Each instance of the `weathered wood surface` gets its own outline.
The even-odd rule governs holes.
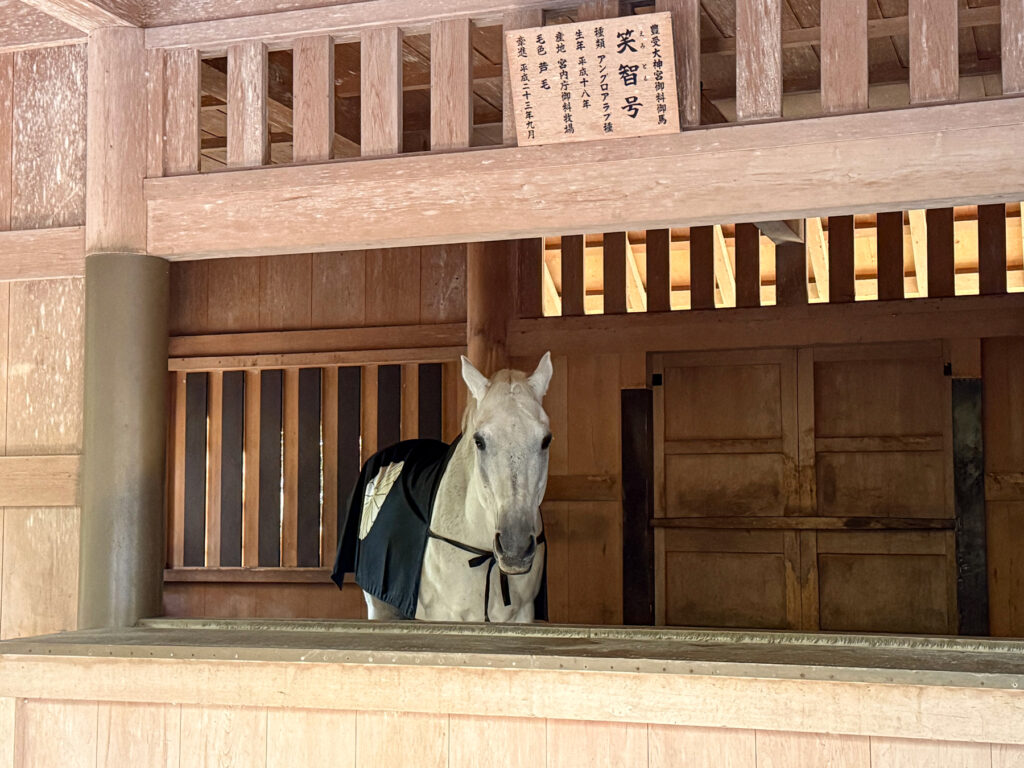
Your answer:
[[[249,41],[232,45],[228,51],[228,147],[227,160],[230,167],[253,167],[268,164],[270,157],[267,115],[268,64],[266,48],[261,42]]]
[[[361,64],[361,152],[363,156],[388,155],[396,154],[402,151],[403,132],[402,49],[403,31],[397,26],[372,29],[362,34],[360,46]]]
[[[78,503],[80,462],[79,455],[51,456],[0,456],[0,507],[50,507],[73,506]]]
[[[164,55],[164,79],[166,90],[164,98],[163,173],[170,175],[198,173],[200,166],[200,130],[199,126],[200,94],[200,59],[198,51],[186,48],[166,51]]]
[[[29,50],[35,48],[67,45],[86,42],[87,36],[84,32],[18,0],[0,0],[0,49],[10,51]]]
[[[335,131],[334,56],[335,51],[333,40],[328,36],[315,36],[301,39],[295,42],[293,79],[295,124],[293,142],[293,156],[295,162],[330,160]]]
[[[736,110],[738,121],[761,120],[782,117],[781,1],[777,0],[738,0],[736,8],[737,65]]]
[[[909,0],[910,33],[909,38],[911,103],[937,102],[955,100],[959,92],[957,3],[953,0]]]
[[[1001,9],[1002,61],[1002,88],[1005,95],[1024,93],[1024,0],[1002,0],[1000,4]]]
[[[141,26],[143,5],[137,0],[24,0],[25,4],[36,8],[63,23],[88,33],[104,28],[122,26],[126,27]]]
[[[85,266],[85,243],[83,226],[45,229],[18,230],[0,233],[0,280],[29,280],[47,278],[84,276]]]
[[[432,150],[444,150],[469,147],[473,123],[473,67],[472,26],[470,20],[465,18],[435,22],[431,27],[430,141]]]
[[[664,136],[550,147],[517,148],[306,167],[279,168],[178,179],[148,179],[150,252],[170,258],[257,254],[289,250],[342,250],[360,247],[518,238],[553,231],[606,231],[763,220],[946,205],[969,199],[983,204],[1024,198],[1024,168],[1014,143],[1024,121],[1024,100],[1013,99],[962,105],[946,105],[911,111],[837,116],[794,123],[734,126]],[[706,179],[744,174],[746,184],[709,187]],[[827,184],[835,168],[856,176],[859,183]],[[897,168],[888,159],[895,152],[905,159]],[[649,195],[651,179],[657,179],[660,193]],[[617,195],[607,196],[608,185],[616,185]]]
[[[656,0],[655,7],[658,12],[672,12],[672,34],[674,43],[675,73],[680,119],[680,124],[683,128],[698,126],[701,122],[701,113],[700,57],[701,53],[700,26],[700,0]]]
[[[857,112],[868,108],[868,59],[867,4],[845,0],[823,0],[821,9],[822,27],[821,54],[821,93],[823,110],[828,113]]]

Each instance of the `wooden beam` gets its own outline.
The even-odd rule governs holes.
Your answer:
[[[190,49],[177,49],[164,52],[164,80],[165,84],[163,146],[163,175],[173,175],[198,173],[200,169],[200,60],[198,51]],[[226,102],[228,97],[226,75],[203,63],[203,85],[207,80],[206,72],[210,70],[218,76],[213,80],[219,83],[219,97]]]
[[[736,283],[733,262],[730,258],[723,231],[721,225],[714,225],[714,265],[715,279],[724,307],[736,307]]]
[[[127,18],[123,11],[116,12],[107,7],[111,3],[102,3],[95,0],[22,0],[25,4],[31,6],[68,25],[88,33],[104,27],[121,26],[132,27],[141,26],[141,14],[134,14],[134,18]]]
[[[736,100],[736,114],[739,121],[761,120],[781,117],[782,109],[781,5],[781,0],[736,0],[737,69]]]
[[[928,296],[928,268],[927,245],[927,222],[925,210],[916,208],[908,211],[913,260],[915,267],[915,275],[919,296]]]
[[[868,108],[868,34],[867,3],[844,0],[821,0],[821,94],[823,111],[830,114],[862,111]]]
[[[466,257],[466,301],[467,321],[466,326],[467,356],[478,369],[488,377],[510,365],[507,343],[508,328],[514,313],[514,293],[509,289],[515,273],[515,241],[493,241],[485,243],[469,243]]]
[[[560,316],[562,313],[562,301],[554,282],[550,267],[545,258],[543,266],[542,285],[542,310],[544,316]]]
[[[251,370],[336,366],[357,366],[372,367],[378,365],[415,362],[433,363],[438,362],[449,362],[464,353],[465,347],[464,343],[448,347],[413,348],[396,348],[377,350],[325,352],[210,356],[206,357],[168,358],[168,371],[204,371]]]
[[[305,162],[330,160],[335,135],[334,72],[334,41],[327,35],[302,38],[296,42],[293,54],[293,79],[295,127],[293,135],[293,158],[295,162]]]
[[[55,455],[51,456],[0,456],[0,507],[49,507],[74,506],[79,503],[79,485],[81,456],[75,455]]]
[[[970,201],[979,204],[1013,201],[1024,197],[1024,158],[1015,146],[1024,122],[1024,99],[1016,98],[897,111],[835,116],[788,123],[741,125],[715,129],[714,142],[702,130],[634,139],[432,155],[146,180],[150,252],[170,259],[356,249],[542,236],[550,232],[643,229],[782,219],[951,205]],[[731,185],[709,187],[701,178],[745,178],[742,191]],[[895,166],[889,158],[897,154],[905,160]]]
[[[811,217],[806,220],[805,227],[807,250],[809,259],[814,277],[814,288],[817,298],[823,301],[829,301],[829,286],[830,282],[828,256],[828,248],[825,238],[821,217]]]
[[[0,231],[0,281],[41,279],[61,277],[76,277],[84,275],[85,265],[85,235],[83,226],[49,229]]]
[[[236,167],[256,167],[269,164],[269,141],[267,121],[267,87],[268,83],[267,52],[263,43],[251,41],[232,45],[228,52],[227,100],[228,108],[228,165]]]
[[[701,44],[700,39],[700,17],[701,9],[699,0],[655,0],[655,11],[672,13],[672,30],[674,50],[674,59],[680,122],[682,128],[698,126],[702,123],[702,107],[700,73]]]
[[[370,30],[363,34],[360,46],[361,62],[361,151],[363,156],[393,155],[402,152],[402,119],[403,115],[402,82],[402,30],[397,26]]]

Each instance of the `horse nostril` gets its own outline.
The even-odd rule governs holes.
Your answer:
[[[535,554],[536,548],[536,542],[535,537],[531,535],[527,548],[524,555],[524,559],[531,558]]]
[[[500,555],[505,556],[506,554],[501,544],[500,533],[496,533],[494,540],[494,546],[495,552]]]

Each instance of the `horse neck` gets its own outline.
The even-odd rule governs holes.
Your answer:
[[[495,533],[493,523],[477,500],[480,498],[476,485],[478,481],[474,468],[474,445],[472,439],[464,436],[449,462],[440,484],[433,514],[431,527],[434,532],[475,547],[490,550]]]

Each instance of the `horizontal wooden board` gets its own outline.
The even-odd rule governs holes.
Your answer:
[[[818,508],[821,515],[848,517],[859,515],[871,517],[953,517],[953,511],[946,506],[946,455],[942,452],[880,452],[819,454],[816,461]]]
[[[797,218],[956,204],[1008,202],[1024,197],[1023,159],[1014,144],[1024,122],[1024,97],[887,112],[834,116],[797,122],[729,126],[670,135],[542,147],[514,147],[146,180],[150,253],[174,259],[416,245],[540,236],[551,232],[610,231]],[[729,179],[743,176],[745,184],[709,185],[708,179]],[[858,183],[830,183],[840,171],[844,180],[855,177]],[[904,158],[894,167],[892,156]]]
[[[666,621],[669,625],[759,628],[782,628],[786,626],[786,603],[785,562],[782,554],[749,554],[725,552],[697,552],[679,553],[669,552],[666,556]]]
[[[44,229],[22,230],[0,232],[0,280],[23,280],[83,276],[85,271],[84,226],[73,226]]]
[[[351,351],[257,355],[238,355],[208,357],[168,358],[168,371],[212,371],[272,369],[311,367],[365,365],[414,362],[429,363],[450,361],[465,353],[465,346],[450,347],[436,347],[413,349],[399,348]]]
[[[666,506],[668,515],[720,516],[731,515],[781,515],[785,512],[791,489],[787,484],[792,481],[782,454],[752,454],[698,455],[692,454],[670,455],[665,458]]]
[[[77,455],[55,455],[51,456],[0,456],[0,507],[57,507],[78,505],[81,457]]]

